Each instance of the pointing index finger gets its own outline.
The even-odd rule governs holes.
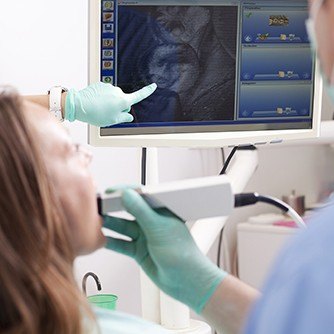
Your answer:
[[[157,85],[154,83],[153,83],[135,92],[128,94],[127,95],[128,98],[131,106],[138,103],[150,96],[157,89]]]

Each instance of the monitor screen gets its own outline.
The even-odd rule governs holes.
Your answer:
[[[99,136],[145,135],[156,134],[186,134],[286,130],[311,130],[314,125],[315,58],[312,52],[305,25],[308,15],[307,0],[267,1],[244,1],[218,0],[212,1],[120,0],[116,1],[99,1],[99,28],[100,32],[99,77],[101,81],[119,86],[128,94],[153,82],[157,83],[158,88],[152,96],[132,107],[133,122],[100,129]]]

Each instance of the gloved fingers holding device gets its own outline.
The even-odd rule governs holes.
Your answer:
[[[222,280],[226,277],[227,273],[217,268],[198,248],[184,222],[174,216],[169,212],[163,209],[155,210],[133,189],[124,189],[122,193],[122,201],[124,208],[136,219],[132,221],[108,216],[104,216],[104,227],[129,237],[131,241],[122,240],[108,237],[107,248],[129,256],[135,259],[150,278],[166,293],[189,306],[200,314],[208,301]]]
[[[71,89],[67,94],[65,105],[65,119],[72,121],[77,120],[97,126],[109,126],[121,123],[132,122],[133,120],[133,116],[129,114],[132,105],[136,104],[153,94],[157,87],[155,83],[147,86],[135,92],[128,94],[124,93],[121,88],[113,86],[113,85],[100,82],[89,86],[82,90],[78,91]]]

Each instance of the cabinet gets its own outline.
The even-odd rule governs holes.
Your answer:
[[[238,267],[239,277],[241,280],[258,289],[262,287],[265,280],[271,267],[280,251],[288,239],[294,234],[296,230],[295,228],[283,227],[268,225],[261,225],[246,223],[242,223],[238,225],[237,232],[238,256]]]

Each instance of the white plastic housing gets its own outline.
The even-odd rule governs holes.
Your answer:
[[[234,207],[234,198],[231,185],[225,175],[216,176],[193,179],[184,180],[145,186],[138,190],[149,204],[153,208],[167,208],[184,221],[192,221],[200,219],[226,216],[230,214]],[[117,192],[113,194],[101,197],[101,213],[105,214],[113,212],[118,212],[124,210],[121,197],[121,192]]]

